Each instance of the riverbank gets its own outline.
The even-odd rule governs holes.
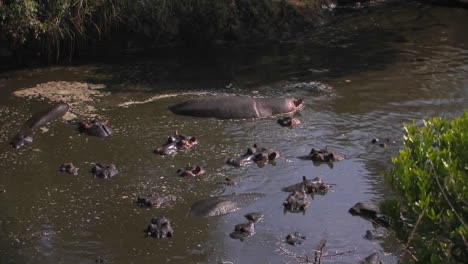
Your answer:
[[[202,45],[229,42],[248,42],[276,38],[287,38],[289,34],[320,23],[322,10],[335,6],[330,0],[262,0],[258,1],[242,0],[217,1],[197,0],[165,1],[167,0],[143,1],[109,0],[97,1],[46,1],[26,0],[24,1],[1,1],[0,6],[0,56],[6,59],[25,61],[32,58],[40,58],[49,62],[68,61],[83,53],[96,51],[103,48],[135,50],[151,48],[160,45]]]

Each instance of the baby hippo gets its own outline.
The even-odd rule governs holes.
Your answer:
[[[170,222],[167,218],[163,217],[153,217],[150,223],[145,232],[146,232],[147,236],[150,236],[158,239],[165,238],[173,237],[173,230],[171,226]]]
[[[107,137],[112,135],[113,134],[113,130],[109,127],[108,128],[109,121],[107,120],[103,121],[93,120],[89,123],[90,122],[80,122],[78,123],[79,127],[79,130],[83,133],[85,133],[92,136],[103,137]]]
[[[250,213],[243,216],[249,221],[245,223],[235,225],[235,230],[230,235],[230,237],[234,239],[238,239],[242,241],[247,237],[251,236],[255,234],[255,223],[259,221],[263,218],[263,215],[259,213]]]
[[[118,174],[119,172],[114,164],[107,165],[99,163],[96,163],[94,167],[93,167],[91,171],[94,177],[97,177],[105,179],[109,179]]]
[[[192,166],[190,163],[186,165],[186,167],[178,169],[176,173],[177,173],[182,177],[189,177],[198,176],[204,174],[205,172],[203,168],[199,166]]]
[[[301,191],[295,191],[290,194],[289,195],[283,203],[285,211],[288,211],[294,213],[302,212],[304,213],[306,209],[309,205],[310,204],[306,199],[306,192],[304,189]]]
[[[78,175],[78,172],[79,168],[75,167],[73,163],[65,163],[60,166],[60,171],[62,172],[66,172],[70,174],[77,175]]]
[[[296,125],[301,123],[299,119],[289,117],[285,117],[277,120],[278,124],[279,124],[284,127],[292,127]]]

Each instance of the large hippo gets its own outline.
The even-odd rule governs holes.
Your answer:
[[[37,128],[41,127],[45,125],[49,122],[56,120],[64,116],[69,109],[69,105],[64,103],[59,103],[44,111],[36,114],[31,117],[26,123],[31,129]]]
[[[234,212],[246,206],[252,202],[264,196],[263,194],[257,193],[248,193],[238,194],[234,193],[229,195],[216,196],[201,200],[198,201],[193,204],[190,209],[190,215],[193,217],[208,217],[221,215],[229,213]]]
[[[285,98],[281,97],[265,98],[255,98],[239,96],[211,96],[187,100],[168,107],[172,112],[179,115],[184,115],[198,117],[213,117],[223,119],[239,119],[250,118],[269,117],[275,115],[294,112],[300,109],[304,106],[303,100],[299,98]]]
[[[32,134],[32,130],[43,126],[50,122],[60,118],[64,116],[69,109],[69,105],[64,103],[59,103],[44,111],[38,113],[34,115],[26,121],[25,125],[21,131],[11,139],[10,144],[14,148],[19,148],[25,145],[30,144],[33,142]]]

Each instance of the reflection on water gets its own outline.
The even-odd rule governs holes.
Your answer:
[[[355,263],[373,252],[381,252],[386,263],[395,263],[398,246],[391,238],[381,243],[368,241],[362,237],[372,224],[346,212],[358,201],[378,201],[392,194],[380,173],[390,166],[390,159],[402,145],[402,123],[434,116],[456,116],[467,108],[468,78],[468,38],[464,27],[468,22],[467,10],[424,7],[411,4],[361,11],[339,17],[317,32],[288,43],[253,47],[222,47],[199,53],[188,50],[172,50],[145,58],[120,58],[104,63],[22,70],[0,74],[0,140],[0,186],[8,191],[0,194],[0,263],[92,263],[98,258],[117,263],[212,263],[216,261],[231,261],[235,263],[261,263],[291,261],[275,250],[287,234],[298,231],[308,237],[304,244],[290,250],[301,254],[305,250],[310,254],[321,238],[326,238],[328,252],[353,250],[357,251],[324,260],[330,262]],[[102,99],[98,111],[110,121],[116,136],[103,139],[78,135],[72,124],[61,122],[51,125],[46,133],[36,132],[33,145],[14,152],[6,143],[32,113],[45,107],[43,101],[27,101],[12,96],[11,91],[51,80],[104,82],[112,94]],[[192,96],[163,97],[157,100],[124,108],[115,105],[131,100],[144,101],[159,95],[183,92],[231,93],[262,96],[287,94],[304,98],[307,105],[297,116],[303,123],[292,129],[280,127],[274,119],[232,121],[175,116],[166,109],[168,105]],[[213,195],[259,191],[266,196],[236,213],[208,219],[193,219],[186,216],[193,201]],[[337,184],[327,194],[315,196],[305,214],[284,214],[282,204],[287,195],[281,188],[299,182],[304,175],[310,178],[320,176],[328,183]],[[234,168],[223,164],[228,157],[242,153],[253,143],[281,151],[281,158],[273,165]],[[155,155],[151,152],[176,130],[198,137],[200,143],[188,152],[166,157]],[[346,154],[350,159],[334,163],[333,168],[298,159],[312,148],[322,148],[326,145]],[[163,240],[144,238],[143,231],[151,217],[163,215],[172,220],[175,238]],[[256,234],[242,242],[228,237],[236,224],[244,222],[243,215],[253,211],[262,212],[266,217],[256,225]],[[136,196],[151,194],[175,194],[178,198],[172,206],[155,209],[140,208],[135,204]],[[110,180],[94,179],[88,171],[97,161],[117,164],[120,174]],[[200,178],[179,178],[175,171],[190,162],[206,167],[208,172]],[[80,176],[58,173],[59,164],[71,161],[80,168]],[[334,87],[332,92],[318,93],[314,87],[294,84],[319,81]],[[374,137],[397,142],[384,149],[370,142]],[[237,186],[218,185],[226,176],[240,181]]]

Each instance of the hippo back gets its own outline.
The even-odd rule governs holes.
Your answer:
[[[178,103],[169,107],[169,110],[176,114],[199,117],[214,117],[224,119],[249,118],[254,118],[258,117],[257,113],[254,108],[254,99],[248,97],[232,96],[211,96],[208,97],[193,99]]]
[[[29,119],[26,123],[31,129],[41,127],[45,125],[49,122],[53,121],[60,118],[65,115],[69,108],[69,105],[64,103],[60,103],[43,112],[41,112],[35,115]]]

